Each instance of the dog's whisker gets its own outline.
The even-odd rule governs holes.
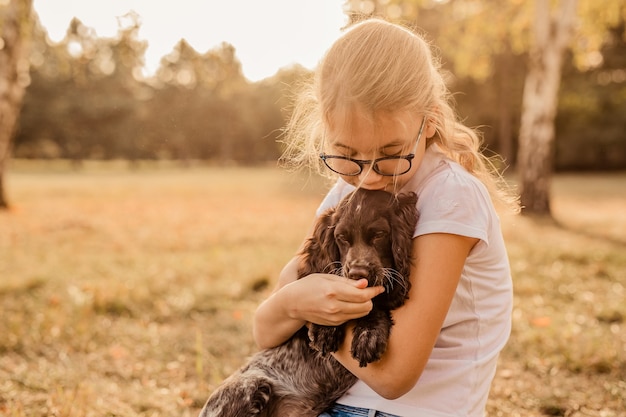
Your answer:
[[[383,268],[382,272],[384,280],[383,285],[386,291],[390,292],[396,284],[401,286],[405,293],[408,289],[407,280],[396,270],[392,268]]]
[[[342,262],[336,261],[329,263],[324,269],[325,272],[329,274],[340,275],[342,275],[343,271],[343,267],[341,263]]]
[[[337,267],[339,268],[335,268],[328,273],[336,275],[340,276],[343,276],[344,274],[344,268],[342,267]]]
[[[341,271],[341,276],[347,277],[349,272],[348,273],[348,269],[346,265],[342,266]]]

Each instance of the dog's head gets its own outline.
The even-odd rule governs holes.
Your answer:
[[[313,235],[309,240],[303,252],[305,256],[300,272],[301,276],[316,272],[336,273],[354,279],[366,278],[370,286],[383,285],[387,290],[388,299],[394,309],[403,302],[408,292],[411,257],[412,236],[418,216],[416,206],[417,196],[413,193],[394,195],[384,191],[357,189],[342,200],[338,206],[323,213],[316,224]]]

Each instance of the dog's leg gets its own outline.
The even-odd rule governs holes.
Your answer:
[[[353,337],[351,347],[351,353],[353,358],[359,361],[359,366],[364,367],[369,363],[379,360],[386,349],[391,329],[393,322],[389,311],[377,310],[373,310],[371,313],[364,317],[356,320],[353,332]]]
[[[337,351],[345,336],[345,326],[325,326],[312,324],[309,329],[308,335],[310,340],[310,346],[314,349],[318,351],[324,356]]]
[[[266,409],[273,395],[273,386],[271,380],[261,373],[251,372],[246,373],[238,374],[236,378],[232,377],[225,381],[210,397],[200,413],[199,417],[258,417],[267,415]]]

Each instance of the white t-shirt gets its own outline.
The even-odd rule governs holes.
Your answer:
[[[500,228],[500,223],[488,193],[483,184],[458,164],[446,158],[436,145],[432,145],[427,150],[418,171],[400,191],[415,191],[418,196],[417,208],[421,214],[413,237],[431,233],[450,233],[479,239],[467,258],[456,292],[437,341],[422,375],[410,392],[395,400],[386,400],[377,394],[360,380],[338,402],[342,404],[382,411],[402,416],[421,417],[483,416],[499,353],[509,338],[511,326],[512,294],[512,282],[507,254]],[[337,205],[340,199],[355,188],[340,179],[324,199],[317,213]]]

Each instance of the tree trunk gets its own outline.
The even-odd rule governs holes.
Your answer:
[[[497,66],[498,93],[497,98],[498,102],[498,125],[497,129],[498,147],[498,152],[507,167],[511,166],[514,162],[513,143],[511,100],[511,63],[512,55],[508,41],[504,52],[498,55],[496,64]]]
[[[576,12],[577,0],[561,0],[559,13],[554,17],[550,11],[550,0],[536,0],[535,7],[534,41],[531,47],[528,73],[525,80],[519,141],[518,166],[520,180],[522,213],[551,216],[550,203],[550,181],[552,172],[554,140],[555,135],[554,128],[563,57],[572,35]]]
[[[0,6],[0,209],[7,208],[8,204],[4,188],[4,174],[9,158],[11,147],[11,143],[21,106],[25,88],[29,84],[27,42],[30,37],[32,25],[32,0],[9,0],[7,4]]]

